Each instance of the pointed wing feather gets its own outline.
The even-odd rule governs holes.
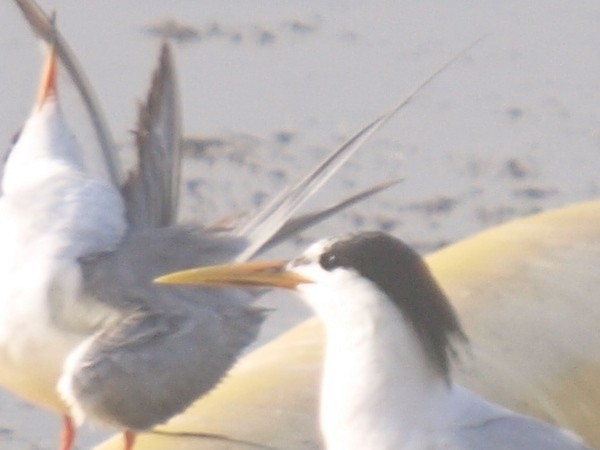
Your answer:
[[[181,160],[182,155],[181,144],[181,108],[173,58],[169,43],[164,43],[161,50],[158,67],[154,73],[152,83],[146,101],[140,106],[136,134],[136,141],[138,156],[138,167],[129,177],[123,188],[123,192],[126,202],[129,222],[134,229],[168,226],[176,222],[180,184]]]
[[[398,184],[401,180],[388,181],[390,182],[381,183],[361,191],[325,208],[314,211],[293,217],[284,224],[275,235],[270,238],[261,248],[257,250],[257,254],[267,250],[311,227],[342,211],[387,189]]]
[[[254,257],[259,250],[287,221],[296,210],[322,187],[324,183],[336,173],[339,169],[379,128],[391,118],[397,109],[380,117],[368,125],[350,139],[338,149],[331,154],[304,178],[287,190],[283,191],[281,195],[275,197],[247,223],[237,231],[238,235],[246,237],[250,244],[245,251],[237,257],[237,261],[244,261]]]
[[[235,259],[239,262],[244,261],[253,257],[265,243],[269,241],[287,221],[295,211],[326,183],[353,154],[380,128],[386,123],[399,111],[405,107],[430,83],[449,66],[465,54],[483,38],[480,38],[457,54],[435,71],[415,88],[393,109],[370,123],[322,161],[317,167],[304,178],[274,198],[247,223],[238,229],[238,235],[246,237],[249,242],[248,248]]]

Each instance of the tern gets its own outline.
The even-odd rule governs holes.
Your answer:
[[[252,304],[257,295],[234,290],[222,293],[155,287],[151,280],[162,273],[196,265],[246,259],[330,215],[391,185],[387,182],[319,211],[290,219],[291,214],[329,177],[383,122],[375,121],[302,180],[267,206],[273,214],[250,225],[224,232],[175,224],[180,162],[176,89],[169,46],[164,44],[147,103],[141,107],[137,136],[140,165],[123,186],[116,185],[111,177],[104,178],[91,173],[83,160],[82,151],[67,124],[58,98],[57,69],[60,54],[67,70],[74,65],[55,28],[35,105],[9,152],[4,168],[0,206],[0,377],[0,385],[31,402],[60,413],[64,417],[60,450],[70,450],[74,446],[76,424],[88,421],[124,431],[124,449],[133,449],[136,432],[164,422],[214,387],[234,363],[244,348],[254,340],[267,312]]]
[[[60,450],[73,449],[76,424],[86,421],[122,430],[125,450],[134,448],[136,432],[167,421],[210,390],[222,379],[246,346],[254,340],[267,312],[253,304],[258,293],[236,289],[222,291],[156,286],[151,281],[159,275],[193,266],[248,260],[265,250],[347,207],[397,183],[381,183],[326,208],[292,218],[293,214],[382,126],[472,45],[463,50],[422,82],[397,106],[369,124],[328,156],[297,183],[284,190],[247,220],[225,228],[177,225],[181,149],[179,101],[170,47],[164,43],[148,97],[140,109],[136,138],[138,162],[124,181],[114,142],[94,94],[75,56],[51,20],[33,0],[14,0],[35,32],[50,45],[36,103],[5,160],[0,201],[0,364],[0,385],[29,401],[60,413],[64,418]],[[91,154],[77,143],[62,113],[57,86],[58,63],[67,71],[85,106],[102,154]]]
[[[202,267],[160,277],[157,282],[171,284],[250,287],[275,287],[293,290],[309,305],[324,324],[326,339],[320,403],[320,425],[327,449],[420,450],[563,450],[588,448],[575,435],[534,418],[523,416],[483,399],[452,381],[450,365],[457,344],[467,340],[455,311],[420,256],[403,242],[387,234],[376,231],[357,233],[314,243],[300,256],[290,261],[272,261]]]

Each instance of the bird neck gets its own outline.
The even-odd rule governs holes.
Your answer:
[[[15,258],[3,258],[6,262],[30,253],[38,259],[66,258],[71,262],[88,253],[113,250],[124,234],[126,227],[123,200],[116,187],[87,173],[79,156],[79,149],[63,117],[55,97],[49,97],[28,119],[6,162],[2,183],[3,196],[0,205],[0,244],[10,248],[15,254]]]
[[[395,306],[382,295],[370,309],[359,304],[360,310],[353,310],[352,301],[347,301],[345,307],[335,311],[335,317],[325,317],[327,339],[322,387],[321,420],[322,429],[329,448],[402,448],[414,435],[435,425],[439,412],[449,400],[451,393],[450,386],[429,360],[414,330]]]
[[[75,172],[80,173],[84,172],[83,164],[80,158],[76,143],[67,126],[56,98],[51,96],[38,110],[33,112],[26,122],[16,143],[12,149],[7,159],[2,186],[5,194],[28,188],[32,188],[54,176],[63,176],[65,172]]]

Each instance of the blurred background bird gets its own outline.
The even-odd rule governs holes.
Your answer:
[[[195,265],[229,261],[235,257],[244,260],[340,210],[394,184],[381,184],[326,208],[293,219],[289,218],[390,115],[378,119],[335,152],[300,182],[278,196],[252,219],[220,231],[176,224],[181,163],[179,98],[170,47],[164,44],[146,103],[141,106],[136,134],[138,163],[121,184],[121,166],[111,137],[92,90],[72,53],[52,22],[31,0],[16,0],[36,32],[50,43],[37,99],[31,113],[10,150],[4,168],[0,206],[0,236],[3,251],[0,257],[0,384],[29,401],[64,415],[60,449],[73,449],[76,424],[88,421],[124,431],[124,449],[133,449],[136,431],[147,429],[170,418],[215,386],[258,332],[267,311],[252,304],[257,295],[247,292],[198,292],[187,289],[167,289],[153,285],[151,280],[163,273]],[[62,112],[58,94],[58,61],[70,75],[85,104],[103,151],[99,158],[103,167],[90,167]]]
[[[315,312],[325,326],[325,347],[320,406],[320,422],[327,449],[512,449],[589,449],[574,435],[536,419],[520,415],[485,400],[453,382],[450,371],[450,359],[453,354],[453,344],[466,338],[454,309],[418,254],[400,240],[381,232],[362,232],[347,236],[319,241],[311,246],[300,256],[290,261],[257,262],[199,268],[164,276],[156,281],[164,283],[233,286],[276,287],[295,290]]]

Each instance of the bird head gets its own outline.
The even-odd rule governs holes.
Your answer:
[[[343,309],[351,309],[354,314],[370,314],[376,312],[381,302],[391,302],[400,312],[405,321],[412,326],[427,355],[438,372],[445,377],[449,377],[449,358],[452,348],[451,337],[466,338],[452,306],[432,275],[423,259],[402,241],[382,232],[361,232],[337,238],[321,240],[313,244],[300,256],[289,261],[254,262],[205,267],[166,275],[157,279],[158,283],[250,287],[275,287],[296,291],[315,311],[324,321],[326,327],[342,316],[339,312]]]

